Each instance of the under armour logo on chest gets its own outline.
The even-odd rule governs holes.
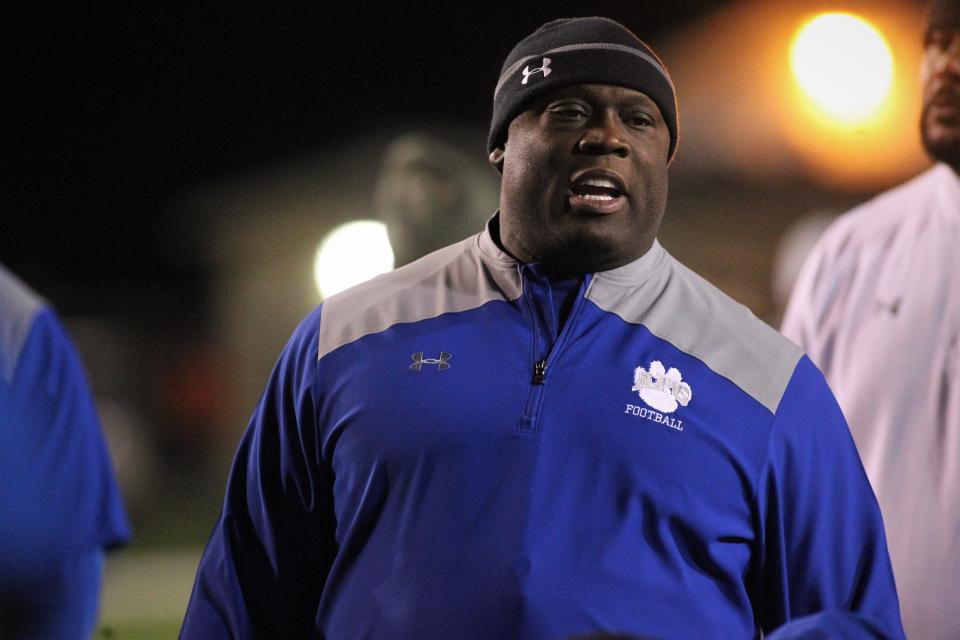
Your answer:
[[[880,300],[876,300],[876,305],[877,311],[886,312],[893,316],[897,316],[901,303],[901,298],[896,296],[892,301]]]
[[[531,75],[542,72],[543,76],[547,77],[552,71],[549,66],[551,59],[549,58],[543,58],[542,66],[532,69],[530,69],[528,64],[522,71],[523,77],[521,84],[527,85]]]
[[[423,365],[436,365],[438,372],[450,368],[449,361],[453,355],[446,352],[441,352],[439,358],[423,358],[423,352],[413,353],[411,357],[414,362],[410,365],[410,369],[419,373]]]

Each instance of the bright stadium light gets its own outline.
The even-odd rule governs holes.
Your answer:
[[[874,117],[888,96],[893,82],[894,68],[892,52],[884,36],[866,20],[848,13],[831,12],[819,15],[802,26],[794,37],[790,51],[790,63],[795,80],[810,100],[829,117],[847,125],[855,125]]]
[[[388,238],[386,227],[383,223],[371,220],[360,220],[346,223],[334,228],[321,242],[316,252],[314,263],[314,278],[321,298],[325,299],[347,288],[394,269],[394,254]]]

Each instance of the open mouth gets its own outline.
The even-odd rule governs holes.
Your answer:
[[[570,186],[569,197],[570,204],[575,208],[588,210],[592,212],[604,214],[612,213],[619,210],[625,203],[625,190],[621,179],[617,175],[604,171],[591,170],[575,177]]]
[[[947,126],[955,126],[960,119],[960,101],[949,97],[938,94],[934,99],[927,103],[924,109],[923,116],[926,123],[937,123]]]
[[[622,192],[611,180],[603,178],[589,178],[571,186],[571,192],[575,195],[588,200],[602,202],[611,201],[621,196]]]
[[[927,104],[928,108],[934,108],[940,110],[955,110],[960,108],[960,87],[950,84],[942,84],[936,91],[931,98],[928,99]]]

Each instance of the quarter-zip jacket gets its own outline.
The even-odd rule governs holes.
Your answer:
[[[84,599],[90,602],[91,616],[96,606],[101,551],[125,545],[132,535],[94,403],[79,356],[55,309],[0,264],[0,637],[9,632],[21,637],[4,625],[40,617],[64,622]],[[82,625],[58,629],[62,634],[81,633]],[[45,637],[53,627],[42,626],[37,633]],[[68,593],[70,602],[61,602]],[[44,616],[33,612],[50,611]]]
[[[939,640],[960,639],[960,370],[960,177],[946,164],[937,164],[925,172],[843,215],[822,235],[797,280],[782,326],[784,334],[805,347],[836,392],[884,515],[906,631],[912,639]]]
[[[458,638],[558,639],[598,630],[664,638],[750,638],[816,610],[849,610],[868,618],[895,638],[901,635],[898,607],[879,511],[840,411],[819,372],[796,347],[672,258],[658,243],[635,263],[586,276],[563,328],[550,327],[551,285],[535,265],[521,265],[498,248],[489,230],[331,298],[302,322],[283,352],[240,446],[229,481],[224,510],[205,551],[183,628],[183,637]]]

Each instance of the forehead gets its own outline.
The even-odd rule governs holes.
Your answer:
[[[928,7],[928,32],[935,30],[953,31],[960,30],[960,0],[933,0]]]
[[[614,103],[621,106],[643,105],[659,109],[653,99],[644,93],[635,89],[617,85],[601,84],[580,84],[559,88],[545,94],[540,101],[544,103],[563,98],[577,98],[593,102]]]

